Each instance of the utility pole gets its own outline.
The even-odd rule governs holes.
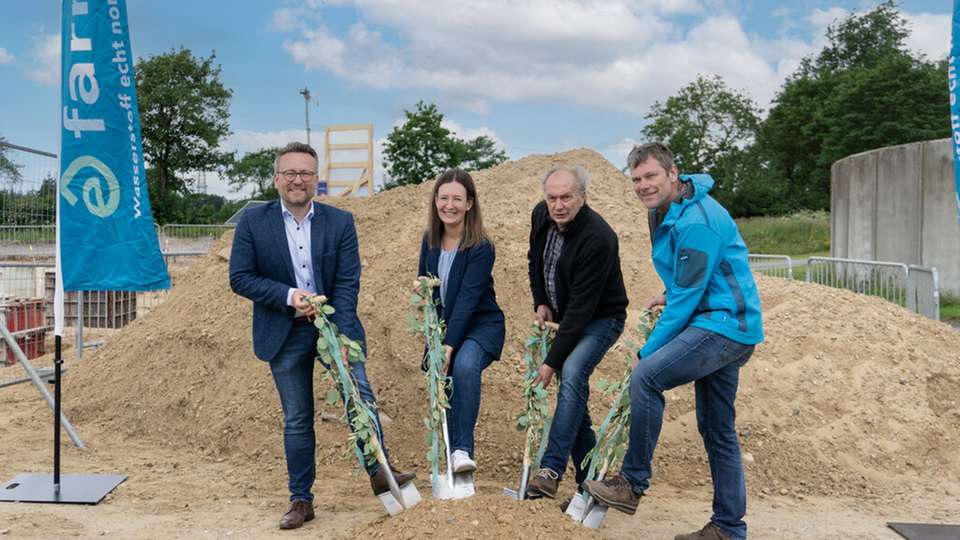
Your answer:
[[[310,90],[305,87],[299,91],[299,94],[303,96],[305,101],[305,120],[307,141],[307,145],[310,146],[310,135],[309,110],[309,105],[311,98]]]

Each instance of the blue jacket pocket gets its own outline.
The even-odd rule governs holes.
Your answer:
[[[708,256],[706,252],[691,248],[680,248],[677,255],[677,261],[675,275],[675,282],[678,287],[688,288],[700,284],[705,277],[707,268]]]

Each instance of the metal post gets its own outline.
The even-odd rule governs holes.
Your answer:
[[[83,315],[84,309],[83,303],[84,297],[83,291],[76,291],[77,304],[77,311],[75,321],[75,337],[76,359],[81,361],[83,353],[83,325],[84,319]]]
[[[310,90],[305,87],[298,92],[304,97],[305,103],[305,117],[306,133],[307,145],[310,146],[310,136],[309,109],[309,104],[311,97]]]
[[[36,372],[32,365],[17,344],[14,338],[4,323],[0,327],[0,334],[7,345],[9,350],[12,350],[35,386],[40,392],[52,410],[56,410],[56,405],[45,385],[43,381]],[[76,446],[81,449],[85,449],[85,445],[74,430],[72,425],[61,411],[57,417]]]

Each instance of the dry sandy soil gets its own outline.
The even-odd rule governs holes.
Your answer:
[[[513,417],[520,407],[520,350],[531,313],[525,261],[530,209],[539,196],[539,175],[555,163],[581,164],[593,175],[588,202],[618,230],[624,275],[632,303],[629,327],[635,326],[638,305],[662,288],[650,264],[645,216],[622,173],[593,151],[578,150],[550,156],[533,156],[476,174],[486,225],[497,246],[496,287],[508,321],[507,344],[502,359],[485,372],[482,410],[477,430],[478,496],[466,501],[430,501],[421,415],[426,403],[416,338],[406,332],[407,286],[416,271],[416,258],[431,184],[393,190],[370,199],[334,202],[356,214],[363,269],[359,311],[368,333],[369,374],[383,411],[392,418],[385,433],[395,463],[419,471],[424,504],[389,519],[351,459],[343,424],[317,420],[317,519],[296,532],[275,529],[287,499],[280,407],[267,366],[253,356],[250,343],[251,303],[231,293],[227,281],[228,235],[188,271],[178,274],[170,298],[108,339],[106,346],[77,363],[66,353],[65,411],[90,448],[79,452],[64,437],[64,473],[123,473],[130,477],[96,507],[0,503],[0,537],[234,538],[301,537],[445,538],[666,538],[699,527],[709,519],[711,489],[705,455],[695,427],[692,387],[668,392],[667,418],[655,461],[654,483],[634,517],[612,512],[597,532],[570,523],[553,502],[513,502],[498,492],[518,482],[522,435],[513,429]],[[742,371],[738,402],[738,419],[750,497],[747,521],[753,538],[897,538],[886,521],[960,522],[960,332],[877,299],[803,283],[759,277],[767,339]],[[0,389],[0,482],[20,473],[51,471],[51,413],[34,387],[22,385]],[[593,379],[618,377],[624,368],[624,345],[610,351]],[[590,406],[596,420],[609,405],[596,392]],[[22,375],[17,366],[0,369],[0,382]],[[320,397],[329,384],[317,371],[315,386]],[[338,415],[340,410],[320,406],[317,415]]]

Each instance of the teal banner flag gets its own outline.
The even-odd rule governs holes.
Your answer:
[[[110,290],[143,291],[169,288],[170,280],[159,246],[148,195],[146,171],[143,161],[138,105],[125,0],[62,0],[61,142],[58,217],[59,257],[64,290]]]
[[[954,0],[953,5],[951,46],[949,58],[948,78],[951,112],[951,132],[954,160],[954,173],[957,205],[958,221],[960,221],[960,88],[958,88],[958,80],[957,65],[960,60],[960,0]]]

